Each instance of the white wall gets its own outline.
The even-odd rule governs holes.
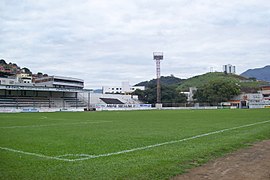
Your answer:
[[[145,90],[145,87],[143,86],[131,86],[127,87],[126,83],[124,86],[104,86],[102,87],[103,91],[103,94],[109,93],[113,94],[118,93],[124,94],[127,93],[131,93],[135,91],[136,89]]]
[[[0,85],[13,85],[17,83],[17,80],[12,78],[0,78]]]
[[[90,103],[91,105],[96,104],[106,104],[99,98],[112,98],[117,99],[126,104],[138,104],[143,103],[138,100],[138,96],[136,95],[130,95],[112,94],[106,94],[96,93],[90,92]],[[88,92],[82,92],[77,94],[79,99],[87,104],[88,104],[88,96],[89,96]]]

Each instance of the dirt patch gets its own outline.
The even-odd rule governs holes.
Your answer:
[[[270,140],[266,140],[255,144],[247,149],[243,149],[225,156],[209,162],[206,164],[196,168],[192,169],[187,173],[171,178],[174,180],[196,180],[201,179],[206,180],[217,180],[215,179],[224,180],[233,180],[231,179],[240,180],[270,180]]]

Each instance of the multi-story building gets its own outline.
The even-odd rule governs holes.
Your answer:
[[[230,64],[226,64],[228,65],[223,65],[223,72],[230,74],[235,74],[236,72],[236,67]]]

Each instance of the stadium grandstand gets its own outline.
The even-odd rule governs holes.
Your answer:
[[[59,88],[55,88],[36,86],[28,87],[30,86],[2,85],[0,87],[0,111],[5,112],[9,112],[32,111],[54,111],[55,109],[62,110],[69,108],[73,108],[77,109],[77,108],[87,106],[83,102],[78,99],[78,93],[82,90],[71,89]]]
[[[70,77],[56,76],[46,76],[48,77],[44,77],[35,79],[35,84],[38,86],[52,87],[56,88],[73,89],[83,89],[84,87],[84,81],[81,79],[74,78]]]
[[[152,107],[150,106],[142,105],[137,96],[132,95],[110,94],[95,93],[91,90],[84,89],[84,80],[76,78],[59,76],[45,76],[47,77],[34,78],[32,83],[28,81],[18,81],[20,78],[8,77],[1,77],[0,82],[0,112],[36,112],[71,111],[82,111],[92,109],[108,109],[115,108],[113,109],[122,108],[141,108]]]

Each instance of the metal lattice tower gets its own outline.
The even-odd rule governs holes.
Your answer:
[[[163,52],[154,52],[153,54],[153,58],[156,62],[156,67],[157,83],[157,102],[158,104],[161,103],[161,92],[160,77],[160,61],[163,60]]]

